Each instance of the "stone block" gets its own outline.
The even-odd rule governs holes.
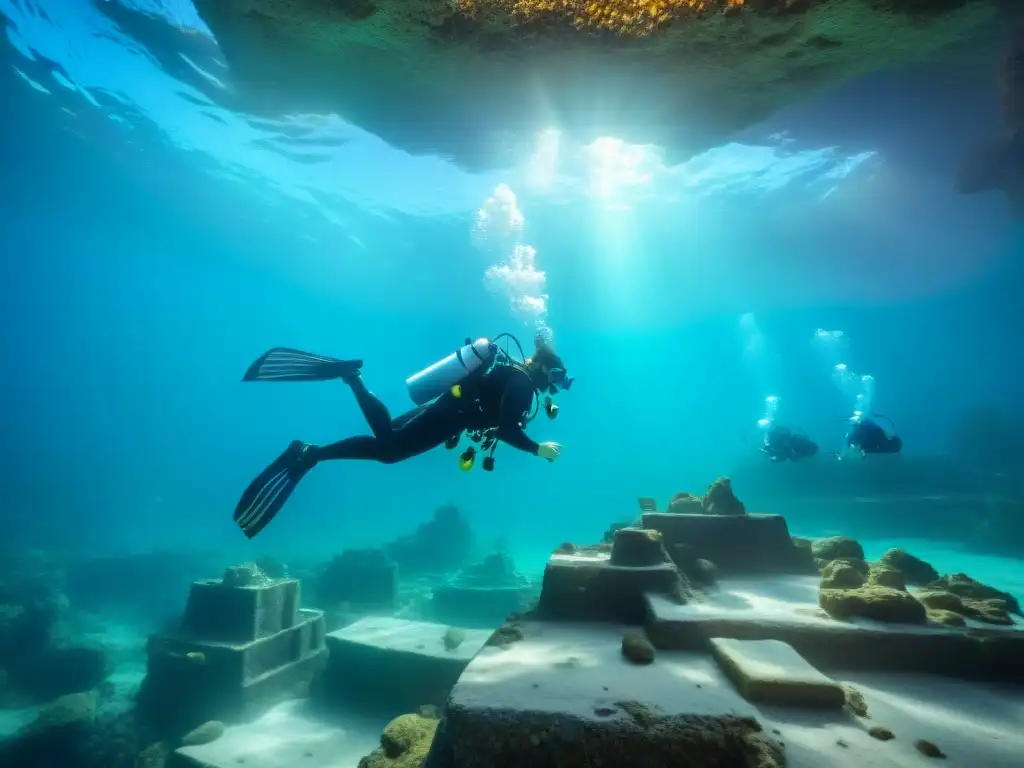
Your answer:
[[[553,620],[608,621],[636,624],[643,623],[646,615],[645,592],[667,595],[674,600],[686,600],[688,587],[675,566],[668,562],[646,567],[611,566],[606,556],[554,554],[546,565],[537,613],[538,619]]]
[[[208,720],[239,722],[251,719],[289,696],[306,694],[311,681],[327,662],[323,612],[301,609],[295,626],[243,643],[231,643],[197,640],[188,635],[152,637],[148,647],[147,674],[140,691],[140,706],[145,718],[165,733],[182,733]]]
[[[647,513],[643,515],[643,528],[658,531],[662,534],[666,550],[672,555],[677,547],[686,548],[690,555],[713,562],[724,575],[759,573],[816,573],[813,561],[808,559],[806,551],[795,546],[790,535],[785,519],[779,515],[741,515],[729,516],[689,514]]]
[[[841,709],[845,703],[845,694],[840,685],[813,667],[788,644],[776,640],[744,641],[727,638],[710,638],[712,651],[720,666],[746,700],[753,702],[761,702],[770,704]]]
[[[182,633],[197,639],[226,643],[245,643],[289,629],[296,624],[300,601],[299,581],[295,580],[280,580],[265,585],[243,586],[229,586],[216,579],[194,582],[191,588],[182,622]]]
[[[923,673],[980,681],[1024,683],[1024,625],[998,628],[967,620],[967,627],[922,626],[876,622],[864,619],[843,622],[830,618],[817,605],[817,579],[809,575],[727,579],[699,602],[681,605],[657,595],[648,595],[649,613],[645,631],[657,649],[707,651],[709,637],[743,640],[778,640],[787,644],[814,666],[827,672],[843,669],[888,672]]]
[[[328,635],[326,640],[330,655],[320,694],[327,704],[342,705],[353,704],[389,719],[404,713],[415,712],[423,705],[441,705],[466,666],[492,634],[491,630],[460,630],[462,641],[452,649],[445,645],[446,625],[381,617],[367,617]]]
[[[524,625],[525,638],[506,647],[485,647],[468,666],[449,697],[444,716],[424,768],[512,768],[526,766],[571,766],[575,768],[633,768],[637,766],[724,766],[746,768],[760,764],[749,759],[754,752],[782,757],[781,747],[762,731],[754,707],[741,698],[709,656],[702,654],[660,653],[652,665],[631,665],[621,657],[622,628],[604,625],[545,622]]]

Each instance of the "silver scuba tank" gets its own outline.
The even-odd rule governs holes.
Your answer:
[[[468,343],[439,361],[406,379],[406,385],[411,398],[416,405],[424,405],[448,391],[478,369],[489,367],[494,361],[497,354],[497,345],[484,337]]]

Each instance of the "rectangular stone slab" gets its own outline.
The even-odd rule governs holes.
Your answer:
[[[816,573],[813,561],[794,546],[785,519],[779,515],[749,515],[727,516],[692,514],[644,513],[643,528],[658,531],[662,534],[666,550],[672,555],[674,545],[687,545],[693,548],[697,557],[713,561],[722,574],[777,573]]]
[[[817,581],[814,577],[785,576],[768,578],[726,579],[702,601],[680,606],[658,595],[647,594],[648,616],[645,630],[658,648],[689,650],[707,649],[709,638],[716,637],[750,640],[776,639],[789,644],[813,665],[823,670],[850,669],[928,673],[958,677],[970,680],[1024,683],[1024,626],[994,628],[977,625],[957,628],[899,625],[861,620],[842,622],[830,618],[816,605]]]
[[[788,644],[775,640],[745,641],[728,638],[710,638],[712,651],[720,666],[747,701],[784,705],[841,708],[845,701],[844,692],[838,684],[813,667]]]
[[[457,648],[448,650],[443,641],[448,625],[402,620],[389,617],[367,617],[328,635],[326,639],[329,657],[322,694],[329,704],[349,703],[368,708],[387,717],[418,711],[419,707],[429,704],[440,706],[466,666],[490,637],[492,630],[460,629],[464,638]]]
[[[752,733],[757,710],[740,696],[710,656],[703,653],[661,652],[650,665],[634,665],[621,656],[622,636],[630,627],[591,623],[541,622],[523,625],[525,638],[505,647],[485,647],[469,665],[450,695],[443,721],[424,768],[472,768],[537,765],[582,768],[633,768],[640,766],[746,766],[741,754],[745,738]]]

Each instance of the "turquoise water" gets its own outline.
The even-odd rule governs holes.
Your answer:
[[[490,628],[536,597],[551,551],[563,543],[596,544],[613,525],[634,522],[646,497],[663,511],[677,492],[699,494],[724,475],[749,512],[784,514],[794,536],[854,535],[872,560],[892,546],[1019,596],[1024,594],[1024,418],[1020,398],[1024,255],[1020,225],[1001,193],[960,196],[952,181],[961,158],[977,136],[1002,134],[996,46],[870,76],[802,101],[680,163],[660,147],[635,145],[612,135],[584,145],[550,124],[521,139],[527,149],[473,172],[437,154],[409,154],[335,113],[250,114],[225,53],[190,0],[0,0],[0,320],[3,330],[0,425],[0,751],[55,698],[33,688],[61,659],[78,678],[57,692],[95,692],[97,741],[124,746],[118,758],[38,759],[26,764],[118,768],[155,743],[174,744],[203,717],[167,734],[151,722],[117,738],[150,663],[189,664],[190,655],[146,646],[150,635],[176,638],[191,585],[242,563],[258,563],[263,574],[300,578],[305,606],[325,611],[301,620],[337,631],[367,614]],[[321,445],[370,431],[345,382],[249,383],[241,380],[253,360],[277,345],[363,362],[362,378],[396,416],[414,407],[405,380],[474,338],[514,334],[532,355],[535,335],[549,339],[575,382],[555,396],[559,416],[526,424],[531,440],[562,446],[553,463],[501,443],[493,471],[460,471],[458,450],[435,449],[400,463],[325,461],[308,473],[268,528],[249,541],[231,516],[250,481],[294,440]],[[846,456],[847,432],[867,414],[903,443],[898,455]],[[769,461],[762,442],[780,426],[813,440],[818,452],[798,463]],[[382,548],[399,564],[397,581],[385,561],[346,572],[339,553]],[[479,602],[446,616],[436,613],[443,589]],[[356,599],[372,587],[388,598],[369,607]],[[439,509],[453,526],[423,529]],[[429,629],[432,655],[449,634]],[[306,636],[295,653],[319,652]],[[519,572],[491,578],[493,564]]]
[[[668,163],[662,150],[606,137],[584,147],[549,126],[530,138],[533,149],[496,170],[472,173],[439,156],[408,155],[334,114],[254,116],[234,107],[230,63],[188,0],[110,3],[0,0],[3,104],[2,308],[8,356],[2,383],[6,540],[12,547],[41,549],[62,560],[163,550],[209,553],[220,564],[271,556],[289,562],[325,560],[345,548],[377,546],[411,532],[444,504],[457,504],[473,530],[477,555],[499,547],[517,555],[520,570],[536,574],[559,542],[596,542],[612,522],[632,520],[640,495],[666,501],[679,490],[701,493],[714,478],[757,465],[759,492],[737,480],[753,511],[786,512],[786,500],[761,501],[777,476],[758,451],[765,421],[803,430],[820,445],[819,463],[841,450],[851,413],[882,412],[905,443],[899,461],[950,454],[987,500],[995,477],[1019,473],[1019,361],[1014,340],[1022,323],[1020,229],[1000,194],[958,197],[949,179],[974,133],[1000,131],[994,54],[965,69],[958,59],[863,79],[782,112],[681,164]],[[240,377],[257,355],[278,344],[365,362],[364,379],[397,415],[411,406],[403,380],[471,338],[513,332],[528,345],[538,329],[550,335],[577,383],[558,397],[559,417],[529,424],[531,438],[564,446],[553,465],[502,445],[494,473],[458,471],[455,453],[439,449],[397,465],[326,463],[307,476],[274,524],[251,543],[241,536],[230,515],[247,483],[293,439],[324,444],[367,429],[343,383],[244,385]],[[932,540],[946,568],[1002,576],[1013,561],[983,561],[972,531],[989,518],[966,503],[962,531],[941,531],[904,514],[899,529]],[[802,536],[841,532],[855,522],[836,500],[879,489],[854,486],[792,516]],[[967,443],[955,431],[978,406],[997,414]],[[1007,515],[1003,543],[1020,533],[1020,516]],[[882,524],[871,539],[891,536]]]

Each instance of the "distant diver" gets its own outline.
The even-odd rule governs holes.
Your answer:
[[[852,426],[846,437],[846,448],[841,458],[852,454],[865,457],[869,454],[899,454],[903,446],[902,439],[893,431],[891,435],[876,422],[874,418],[888,418],[875,413],[871,418],[859,414],[855,414],[851,421]]]
[[[783,462],[787,461],[795,462],[815,456],[819,451],[819,446],[801,432],[793,432],[790,428],[779,426],[771,426],[765,434],[761,451],[769,456],[770,460],[774,462]]]
[[[305,474],[320,462],[334,460],[361,460],[395,464],[443,445],[453,450],[465,432],[484,454],[483,470],[492,471],[497,440],[552,462],[560,455],[561,446],[554,442],[535,443],[523,429],[536,415],[541,405],[549,418],[554,419],[558,411],[550,396],[570,388],[573,383],[560,356],[539,334],[535,341],[535,355],[527,359],[518,340],[508,333],[493,339],[467,339],[461,348],[406,380],[407,389],[416,407],[393,419],[384,403],[369,391],[361,376],[363,360],[341,360],[286,348],[273,348],[251,364],[242,381],[319,381],[339,379],[350,386],[373,435],[353,436],[323,447],[296,440],[248,486],[237,506],[233,518],[248,538],[253,538],[274,519]],[[458,466],[466,472],[474,466],[477,450],[472,444],[459,455]],[[498,345],[502,337],[515,344],[520,353],[521,363]]]
[[[962,160],[956,172],[955,187],[961,194],[974,194],[992,190],[1002,190],[1010,202],[1014,215],[1024,219],[1024,33],[1018,33],[1013,39],[1003,59],[1000,74],[1001,105],[1003,128],[1002,135],[975,146]]]

